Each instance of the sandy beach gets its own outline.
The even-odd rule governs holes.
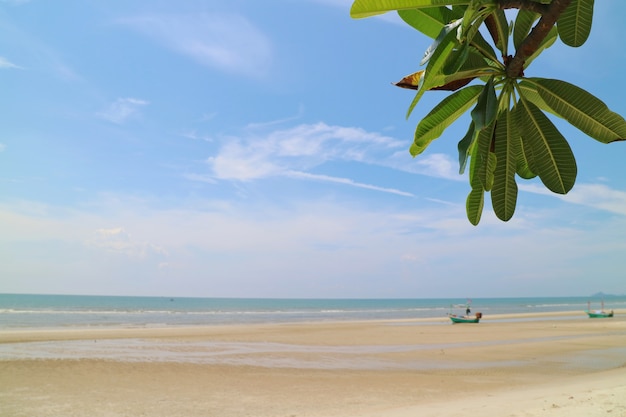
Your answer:
[[[548,416],[553,417],[626,416],[626,312],[617,311],[614,319],[587,319],[579,313],[550,314],[485,318],[481,323],[453,325],[443,320],[414,320],[165,328],[75,329],[7,330],[0,332],[0,416],[23,417],[121,416],[320,417],[340,417],[476,416],[495,417]]]

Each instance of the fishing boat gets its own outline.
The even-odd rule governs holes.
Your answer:
[[[590,318],[611,318],[614,316],[614,312],[611,310],[610,312],[606,312],[604,309],[604,302],[602,302],[602,306],[601,310],[597,310],[591,311],[590,307],[590,303],[588,301],[588,308],[585,312],[588,316]]]
[[[460,316],[453,314],[448,314],[448,316],[452,322],[453,324],[460,323],[479,323],[479,322],[482,317],[482,313],[478,312],[474,317],[466,316]]]
[[[586,311],[587,315],[588,313],[589,318],[610,318],[614,316],[614,312],[612,311],[608,312],[602,311],[596,311],[590,312],[592,311]]]

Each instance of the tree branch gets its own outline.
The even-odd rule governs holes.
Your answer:
[[[499,3],[499,7],[502,9],[512,9],[512,8],[528,10],[542,15],[546,13],[549,7],[549,4],[538,3],[538,2],[531,0],[501,0]]]
[[[517,50],[515,55],[506,65],[506,75],[511,78],[516,78],[523,75],[523,67],[526,59],[534,53],[539,47],[543,40],[548,34],[557,21],[562,12],[568,7],[572,0],[553,0],[546,8],[538,22],[521,44]],[[512,4],[520,5],[524,8],[531,3],[538,5],[540,4],[529,0],[508,1],[501,1],[501,7],[508,5],[512,7]]]

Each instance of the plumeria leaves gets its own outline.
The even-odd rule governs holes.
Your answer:
[[[407,111],[407,118],[423,96],[429,90],[452,91],[418,123],[410,150],[411,155],[416,156],[424,152],[433,141],[443,136],[446,129],[470,110],[469,129],[457,144],[460,174],[467,173],[471,190],[466,199],[467,218],[474,226],[479,223],[483,212],[486,193],[490,193],[494,213],[500,220],[507,221],[514,215],[518,193],[517,180],[537,178],[553,193],[566,194],[574,187],[577,174],[577,164],[569,144],[550,118],[561,118],[599,142],[604,143],[626,140],[626,120],[584,89],[563,81],[544,78],[525,78],[523,71],[536,58],[559,39],[568,46],[578,47],[587,40],[592,26],[594,0],[572,0],[568,3],[554,0],[523,2],[508,2],[496,0],[354,0],[350,14],[357,19],[396,10],[403,21],[433,40],[424,53],[420,65],[425,67],[403,78],[394,85],[417,91]],[[503,8],[519,8],[513,21],[508,20]],[[488,34],[491,42],[484,37]]]

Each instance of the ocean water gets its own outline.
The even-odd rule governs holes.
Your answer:
[[[0,294],[0,329],[96,327],[122,326],[127,327],[149,327],[298,322],[316,321],[424,319],[445,317],[447,313],[463,314],[468,303],[473,313],[481,311],[484,318],[498,314],[567,311],[585,311],[591,301],[591,309],[599,309],[603,300],[606,309],[626,309],[626,296],[611,296],[604,299],[581,297],[524,298],[430,299],[253,299],[231,298],[187,298],[56,295]]]

